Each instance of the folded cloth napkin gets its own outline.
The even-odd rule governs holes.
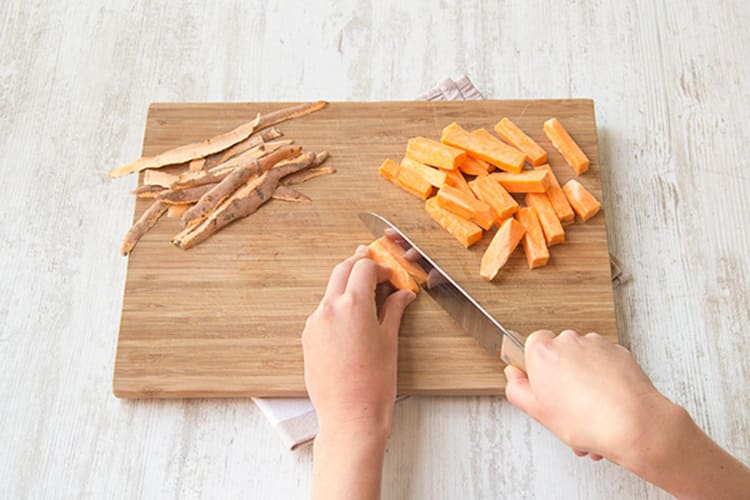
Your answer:
[[[253,398],[254,401],[272,425],[286,447],[292,450],[313,440],[318,431],[318,424],[315,411],[309,399],[303,398],[295,399]],[[441,81],[428,91],[417,97],[418,100],[479,100],[484,98],[465,74],[454,80],[447,78]]]
[[[309,399],[269,399],[253,398],[254,402],[260,408],[278,434],[285,446],[292,450],[313,440],[318,431],[318,424],[314,408]],[[440,81],[430,90],[418,96],[417,100],[435,101],[440,100],[480,100],[484,98],[465,74],[454,80],[449,78]],[[614,256],[610,255],[612,278],[615,287],[629,280],[631,275],[622,270],[622,266]]]

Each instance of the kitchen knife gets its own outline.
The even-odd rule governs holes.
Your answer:
[[[519,334],[507,329],[489,313],[473,298],[465,291],[407,236],[393,224],[381,216],[370,212],[359,213],[359,218],[376,238],[384,236],[391,238],[405,249],[407,257],[413,260],[424,269],[428,276],[427,281],[422,288],[447,311],[460,325],[472,335],[483,348],[493,354],[499,354],[503,361],[525,371],[524,350],[524,341]]]

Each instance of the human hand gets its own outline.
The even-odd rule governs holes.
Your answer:
[[[525,350],[527,374],[511,365],[505,368],[507,380],[506,395],[509,401],[526,412],[555,434],[579,456],[590,454],[592,459],[599,460],[603,457],[621,464],[629,458],[627,454],[652,431],[668,419],[661,418],[675,406],[658,392],[627,350],[594,333],[582,336],[571,330],[564,331],[556,337],[551,331],[542,330],[533,333],[527,340]]]
[[[334,428],[338,434],[346,431],[354,435],[389,433],[396,392],[398,333],[403,310],[416,297],[411,291],[399,291],[388,296],[381,308],[379,318],[375,300],[376,285],[390,278],[390,270],[369,259],[367,246],[360,246],[355,254],[337,265],[332,272],[324,297],[318,307],[308,318],[302,335],[305,369],[305,383],[312,402],[316,409],[321,432]]]

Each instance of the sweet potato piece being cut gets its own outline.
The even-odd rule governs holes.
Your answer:
[[[466,160],[458,167],[460,171],[468,175],[478,176],[486,176],[495,166],[483,160],[475,158],[471,156],[467,156]]]
[[[538,166],[547,162],[547,155],[546,151],[527,135],[514,123],[505,116],[501,121],[496,124],[494,128],[497,134],[506,142],[522,152],[526,155],[526,161],[534,166]]]
[[[495,217],[495,222],[498,223],[514,214],[519,208],[518,204],[514,198],[497,182],[486,176],[484,177],[479,177],[469,183],[469,185],[476,197],[489,205],[493,210]]]
[[[368,247],[370,256],[373,260],[381,265],[390,269],[391,273],[389,280],[396,289],[403,290],[409,290],[416,294],[419,293],[420,289],[416,282],[399,262],[385,247],[380,239],[372,242]]]
[[[556,118],[552,118],[544,122],[543,130],[552,144],[560,153],[575,172],[580,175],[587,171],[590,163],[588,158],[582,150]]]
[[[432,194],[433,186],[427,180],[411,171],[403,169],[399,164],[392,160],[386,159],[379,168],[380,175],[387,179],[408,192],[422,199],[426,199]]]
[[[426,211],[436,222],[461,243],[464,247],[468,248],[480,240],[483,233],[482,229],[474,223],[456,215],[440,207],[435,196],[426,201],[425,206]]]
[[[423,285],[427,280],[427,274],[421,266],[415,262],[407,259],[405,255],[406,252],[403,247],[387,236],[383,236],[377,240],[398,262],[412,277],[419,285]]]
[[[529,269],[546,266],[549,260],[550,255],[539,219],[535,207],[521,207],[515,215],[516,219],[524,226],[526,232],[522,240],[522,244],[528,263]]]
[[[527,193],[531,192],[538,193],[545,193],[550,187],[552,182],[550,178],[551,173],[543,170],[529,170],[518,173],[500,172],[490,174],[490,178],[498,182],[510,193]]]
[[[466,159],[466,153],[464,150],[452,147],[424,137],[415,137],[408,140],[406,155],[410,158],[425,164],[449,170],[454,170]]]
[[[578,216],[585,222],[591,218],[599,212],[601,205],[596,198],[575,179],[571,179],[561,188]]]
[[[484,229],[490,229],[495,221],[495,216],[490,206],[484,202],[475,198],[471,192],[466,192],[453,187],[445,185],[438,192],[436,197],[439,205],[443,208],[459,216],[476,223]]]
[[[526,205],[535,208],[544,233],[545,239],[548,246],[563,243],[565,239],[565,232],[560,222],[548,197],[543,193],[526,193],[525,200]]]
[[[442,132],[441,141],[446,144],[466,150],[471,156],[485,161],[504,170],[515,172],[521,171],[525,160],[525,154],[509,146],[493,136],[486,129],[479,129],[470,133],[454,122],[444,128]]]
[[[189,162],[194,159],[204,157],[224,150],[247,138],[254,132],[271,126],[286,120],[294,118],[322,109],[328,104],[324,101],[300,104],[262,115],[258,114],[254,120],[243,124],[232,130],[206,140],[177,147],[152,157],[143,157],[135,161],[111,170],[109,174],[112,177],[118,177],[150,168],[160,168],[164,166]]]
[[[534,168],[534,169],[549,171],[551,181],[549,189],[547,191],[547,195],[558,217],[563,225],[565,225],[573,223],[575,215],[554,173],[548,163]]]
[[[508,259],[520,242],[525,233],[524,227],[517,221],[513,218],[508,218],[497,231],[488,247],[482,257],[480,265],[480,276],[489,281],[493,280],[500,269],[504,266]]]
[[[446,174],[441,170],[428,166],[406,156],[402,158],[401,165],[403,169],[412,170],[429,182],[433,186],[438,188],[442,187],[446,180]]]

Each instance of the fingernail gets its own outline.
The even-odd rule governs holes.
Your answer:
[[[368,247],[364,245],[358,245],[358,246],[355,251],[355,253],[362,253],[366,251]]]

